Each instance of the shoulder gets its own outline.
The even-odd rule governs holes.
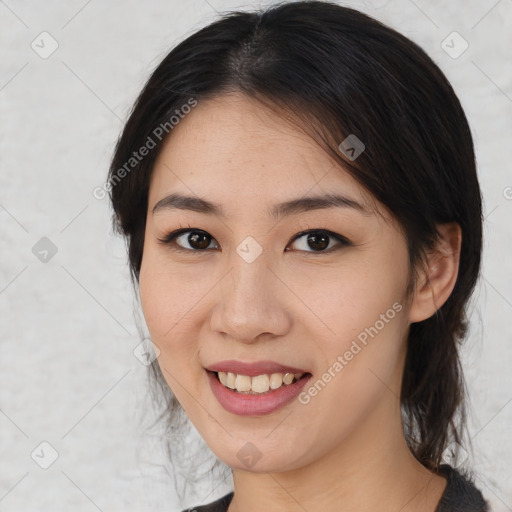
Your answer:
[[[195,507],[184,510],[183,512],[226,512],[229,505],[230,504],[234,494],[235,493],[231,492],[218,500],[209,504]]]
[[[435,512],[489,512],[489,507],[482,494],[475,486],[471,477],[467,474],[459,471],[448,465],[441,465],[438,472],[447,479],[447,485]]]

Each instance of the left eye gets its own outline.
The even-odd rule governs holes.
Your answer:
[[[204,251],[218,248],[218,244],[215,243],[216,247],[210,247],[215,239],[205,231],[190,229],[181,229],[170,233],[158,241],[165,245],[173,245],[175,250],[189,252],[206,252]],[[350,245],[350,242],[342,236],[326,230],[310,230],[299,233],[292,239],[291,243],[300,242],[297,250],[307,252],[317,252],[315,253],[327,252],[336,247],[340,248],[344,246]],[[190,247],[185,247],[187,243]],[[285,251],[289,251],[288,247]]]
[[[298,250],[309,252],[327,252],[337,245],[342,247],[349,245],[349,241],[340,235],[324,230],[314,230],[301,233],[298,234],[291,242],[302,241]],[[308,247],[314,250],[312,251],[308,251]],[[331,242],[338,242],[336,243]]]

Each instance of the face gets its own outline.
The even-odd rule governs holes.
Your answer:
[[[201,102],[174,128],[159,155],[151,178],[140,281],[141,303],[151,338],[160,351],[158,361],[167,383],[208,445],[228,466],[259,472],[292,470],[311,463],[344,448],[364,432],[368,439],[396,415],[409,321],[407,297],[408,257],[405,238],[382,204],[378,203],[307,135],[255,101],[238,95],[227,95]]]

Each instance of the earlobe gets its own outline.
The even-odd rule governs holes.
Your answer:
[[[424,320],[432,316],[448,299],[455,285],[458,273],[462,237],[461,228],[456,222],[437,225],[439,236],[434,247],[427,255],[424,267],[418,273],[416,288],[413,294],[409,317],[411,323]]]

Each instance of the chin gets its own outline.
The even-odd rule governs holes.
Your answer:
[[[312,449],[302,446],[301,453],[297,453],[297,442],[292,442],[290,448],[281,446],[281,449],[276,449],[275,443],[270,443],[265,439],[243,442],[240,438],[232,439],[230,437],[229,446],[215,446],[211,447],[214,452],[219,459],[233,470],[247,471],[253,473],[281,473],[297,469],[307,464],[306,458],[306,454],[309,454],[308,459],[312,454]],[[237,449],[233,452],[233,447],[236,443]]]

